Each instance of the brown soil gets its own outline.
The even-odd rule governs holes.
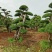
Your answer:
[[[16,44],[28,46],[28,47],[34,44],[35,44],[36,47],[39,51],[39,47],[37,43],[38,42],[43,39],[48,40],[49,40],[49,34],[47,33],[41,32],[43,33],[37,32],[36,32],[33,30],[29,30],[26,34],[22,34],[24,35],[22,36],[24,40],[22,41],[24,42],[19,43],[17,42]],[[12,32],[13,33],[2,32],[4,33],[0,33],[0,46],[8,46],[9,44],[7,40],[9,37],[14,37],[14,33]],[[45,52],[52,52],[52,49],[50,49]]]

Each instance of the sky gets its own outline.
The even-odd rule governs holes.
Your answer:
[[[52,0],[0,0],[0,7],[4,8],[11,11],[11,15],[12,15],[14,19],[16,17],[14,15],[16,10],[18,10],[21,5],[27,5],[29,7],[29,11],[33,13],[33,14],[37,14],[41,16],[43,15],[45,10],[50,9],[48,6],[52,1]]]

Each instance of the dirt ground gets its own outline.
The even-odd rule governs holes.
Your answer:
[[[49,40],[49,34],[47,33],[41,32],[43,33],[37,32],[36,32],[33,30],[29,30],[26,34],[22,34],[24,35],[22,36],[24,40],[20,43],[18,43],[16,44],[23,45],[28,46],[28,47],[34,44],[37,44],[37,42],[38,42],[43,39],[48,40]],[[1,47],[4,46],[8,46],[9,44],[7,41],[8,38],[10,37],[14,37],[14,33],[12,32],[13,33],[2,32],[4,33],[0,33],[0,52],[2,52]],[[45,52],[52,52],[52,49],[50,49]],[[38,46],[37,48],[38,44],[36,47],[38,50],[39,48]]]

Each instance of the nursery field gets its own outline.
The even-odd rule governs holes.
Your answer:
[[[43,1],[42,0],[40,4],[38,1],[37,4],[39,5],[36,5],[36,2],[34,3],[35,2],[32,0],[34,2],[32,2],[30,3],[29,0],[28,2],[23,1],[22,3],[22,0],[20,4],[19,2],[19,7],[17,1],[15,4],[15,2],[11,0],[11,2],[10,0],[7,1],[7,0],[6,0],[7,2],[5,4],[3,7],[2,6],[0,8],[0,52],[52,52],[52,2],[48,3],[45,3],[46,2],[43,3],[42,4]],[[28,3],[29,2],[29,4],[31,5],[28,6],[24,3]],[[8,2],[10,5],[11,6],[7,6],[8,4]],[[4,6],[5,7],[6,5],[7,8],[4,8],[3,8]],[[8,1],[10,1],[11,3],[9,3],[9,2]],[[2,1],[1,1],[1,2],[5,3]],[[10,4],[13,3],[13,4],[14,5]],[[44,3],[46,4],[44,6]],[[8,10],[6,9],[8,8],[9,9]],[[47,10],[45,9],[48,8]],[[35,10],[38,9],[37,11]],[[23,6],[22,4],[23,2]],[[32,3],[32,7],[31,4]],[[40,7],[41,5],[41,9]]]

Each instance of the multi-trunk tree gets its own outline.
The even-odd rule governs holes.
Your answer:
[[[30,20],[29,15],[33,16],[33,14],[31,12],[28,12],[28,7],[26,5],[23,5],[19,7],[19,10],[14,11],[16,12],[15,16],[18,16],[18,18],[16,20],[14,20],[14,24],[12,25],[11,28],[13,27],[13,25],[15,26],[14,28],[16,30],[16,33],[15,36],[16,36],[16,39],[19,39],[19,36],[20,36],[20,31],[21,31],[21,33],[23,32],[24,33],[28,31],[25,28],[28,26],[25,23],[27,20]],[[15,24],[15,25],[14,24]],[[16,28],[16,29],[15,28]]]

